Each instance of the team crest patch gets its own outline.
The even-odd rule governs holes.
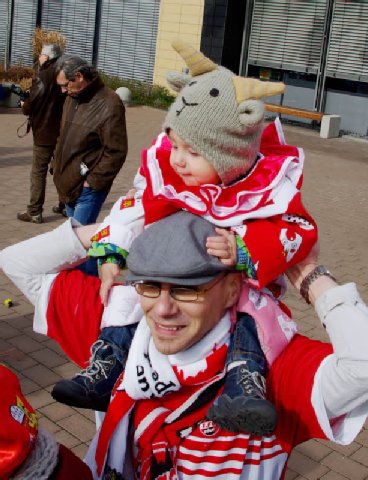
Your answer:
[[[203,421],[199,426],[199,428],[202,434],[206,436],[213,436],[218,433],[219,429],[219,428],[214,422],[210,421]]]
[[[120,206],[120,210],[127,208],[133,207],[135,204],[135,198],[130,198],[126,199],[122,199]]]
[[[95,234],[91,239],[94,242],[100,242],[101,240],[102,239],[108,237],[110,234],[110,228],[111,227],[107,226]]]
[[[10,405],[10,413],[13,419],[20,424],[28,425],[31,428],[37,430],[38,426],[38,419],[36,413],[29,411],[22,401],[20,397],[16,396],[16,401],[17,399],[16,405]]]

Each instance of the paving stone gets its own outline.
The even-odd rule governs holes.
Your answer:
[[[42,407],[38,409],[42,414],[50,420],[57,422],[70,416],[75,415],[75,410],[67,405],[62,404],[58,402],[56,402],[49,405]]]
[[[39,421],[39,425],[45,429],[52,433],[55,433],[61,431],[62,429],[60,426],[51,420],[45,417],[42,417]]]
[[[42,389],[40,389],[28,395],[27,398],[29,402],[35,410],[36,409],[41,408],[52,403],[56,403],[48,392]]]
[[[58,421],[57,423],[74,436],[79,439],[83,442],[89,442],[94,436],[96,431],[95,424],[87,419],[87,418],[79,414],[75,414]]]
[[[42,347],[39,342],[35,341],[28,336],[23,334],[16,337],[14,337],[8,340],[10,344],[14,346],[18,349],[23,351],[26,353],[34,352],[38,350]]]
[[[314,440],[306,442],[301,445],[297,446],[295,450],[317,462],[318,462],[325,457],[331,452],[331,448],[328,446],[320,443]]]
[[[326,473],[327,473],[328,469],[323,465],[302,454],[298,451],[294,450],[291,456],[288,464],[291,469],[300,475],[304,477],[309,480],[316,480]]]
[[[59,381],[60,377],[55,373],[51,370],[39,364],[35,366],[24,371],[24,375],[33,380],[43,387],[52,385]]]
[[[355,452],[353,453],[355,454],[350,455],[350,459],[353,460],[354,460],[362,464],[366,467],[368,467],[368,448],[366,447],[361,447],[360,449]]]
[[[88,450],[88,445],[85,444],[81,444],[73,448],[72,449],[73,453],[78,457],[83,460],[85,457]]]
[[[10,325],[4,322],[3,321],[0,325],[1,331],[1,339],[8,339],[20,335],[20,331],[16,328],[14,326],[10,326]],[[1,351],[1,347],[0,345],[0,349]],[[1,346],[1,341],[0,344]]]
[[[39,390],[40,386],[31,380],[27,378],[24,378],[20,379],[21,388],[24,395],[28,396],[30,394]],[[17,376],[20,377],[20,375]]]
[[[336,472],[329,471],[327,474],[322,477],[321,476],[321,480],[346,480],[350,477],[347,477],[343,476]]]
[[[61,430],[60,430],[54,434],[56,441],[71,449],[81,444],[80,440],[65,430],[63,429]]]
[[[21,351],[15,348],[12,348],[5,352],[1,356],[1,361],[10,367],[18,372],[22,372],[25,370],[37,365],[37,362],[28,355]]]
[[[298,476],[298,474],[290,469],[289,467],[288,469],[285,476],[285,480],[296,480]]]
[[[61,377],[66,379],[71,378],[78,372],[80,371],[80,368],[72,362],[68,361],[68,362],[54,368],[54,371]]]
[[[336,452],[332,452],[332,453],[322,460],[322,464],[328,467],[332,470],[342,475],[344,475],[351,480],[365,480],[367,476],[367,471],[366,467],[348,457],[342,455]]]
[[[46,348],[42,348],[42,350],[39,350],[34,352],[29,355],[40,363],[46,366],[51,369],[55,367],[59,366],[65,363],[65,357],[62,357],[52,350]]]

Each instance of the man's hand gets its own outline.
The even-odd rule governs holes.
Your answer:
[[[214,237],[208,237],[206,242],[207,252],[209,254],[218,257],[224,265],[231,266],[235,266],[237,262],[237,248],[236,243],[235,236],[233,232],[226,229],[216,228],[218,236]]]
[[[104,263],[100,268],[100,275],[101,281],[100,292],[100,296],[102,304],[106,307],[108,302],[109,294],[111,288],[120,272],[120,268],[119,265],[111,263]]]
[[[286,272],[286,274],[291,284],[298,290],[300,289],[300,285],[303,280],[309,273],[313,271],[318,264],[318,258],[320,249],[317,241],[312,248],[307,256],[302,261],[295,265],[289,268]]]

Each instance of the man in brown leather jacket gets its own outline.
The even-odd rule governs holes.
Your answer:
[[[127,138],[124,106],[117,94],[104,85],[95,68],[78,56],[74,55],[64,55],[57,61],[57,73],[56,80],[62,91],[68,94],[64,105],[60,135],[55,152],[54,172],[53,177],[60,198],[65,204],[68,217],[74,217],[83,225],[95,222],[115,178],[124,163],[127,152]]]
[[[32,127],[34,144],[33,149],[33,158],[31,174],[30,201],[25,212],[16,214],[19,220],[27,222],[39,223],[43,222],[42,214],[45,197],[46,180],[49,164],[53,155],[59,132],[65,94],[61,92],[60,88],[56,83],[56,62],[62,53],[60,48],[57,44],[43,45],[39,60],[40,69],[38,73],[33,79],[28,98],[21,104],[23,113],[30,117]]]

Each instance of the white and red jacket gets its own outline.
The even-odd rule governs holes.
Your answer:
[[[175,464],[177,477],[158,474],[155,480],[171,478],[203,480],[209,478],[253,480],[282,479],[285,472],[287,459],[293,446],[310,438],[327,438],[342,444],[351,442],[363,426],[368,410],[368,352],[366,346],[368,335],[368,308],[361,299],[353,283],[330,289],[317,299],[316,310],[332,341],[333,346],[296,335],[272,366],[268,378],[267,393],[279,412],[279,423],[275,434],[269,437],[250,437],[243,434],[235,435],[219,430],[203,418],[210,399],[169,424],[164,422],[156,432],[146,427],[152,424],[150,414],[152,405],[151,400],[139,400],[133,413],[134,436],[130,439],[131,455],[122,460],[125,468],[133,468],[144,462],[150,462],[153,471],[162,471],[164,460],[161,454],[168,451]],[[70,219],[55,230],[7,248],[0,253],[0,266],[35,306],[35,329],[57,340],[69,357],[82,365],[88,360],[90,346],[98,336],[102,310],[99,298],[99,280],[70,269],[86,257],[86,253],[75,234]],[[159,408],[175,410],[184,404],[197,387],[190,385],[177,392],[154,400]],[[119,455],[119,443],[111,442],[110,454]]]

